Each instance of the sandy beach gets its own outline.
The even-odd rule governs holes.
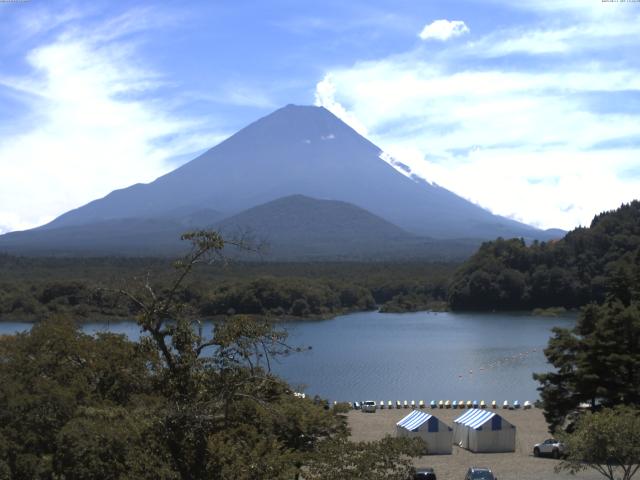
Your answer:
[[[578,479],[593,480],[601,478],[596,472],[586,471],[574,476],[567,473],[555,474],[554,468],[558,461],[550,458],[537,458],[532,455],[533,445],[550,437],[542,411],[536,408],[528,410],[500,410],[496,411],[517,428],[516,439],[516,451],[511,453],[503,453],[481,454],[473,453],[455,446],[451,455],[428,455],[415,460],[416,467],[434,467],[438,480],[463,480],[469,466],[490,467],[499,480],[526,480],[555,479],[559,480]],[[353,441],[367,441],[378,440],[388,434],[395,436],[395,423],[409,413],[410,409],[385,409],[370,413],[364,413],[359,410],[351,410],[348,415]],[[427,409],[424,410],[435,415],[451,427],[454,419],[461,415],[464,411],[448,409]]]

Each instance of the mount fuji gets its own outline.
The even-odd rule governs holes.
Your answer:
[[[108,254],[173,253],[179,246],[174,240],[179,231],[197,227],[228,228],[231,224],[273,237],[276,231],[266,225],[280,225],[276,236],[280,245],[297,241],[297,251],[305,251],[305,242],[314,244],[314,251],[322,257],[322,245],[331,245],[325,249],[328,256],[337,255],[347,236],[366,255],[368,244],[380,246],[382,240],[392,242],[388,249],[403,251],[402,257],[410,256],[412,247],[423,253],[443,241],[469,245],[500,236],[545,240],[558,237],[558,231],[546,231],[491,213],[444,188],[403,172],[403,165],[392,160],[379,148],[322,107],[288,105],[254,122],[193,160],[148,184],[138,184],[116,191],[60,216],[48,224],[35,229],[0,235],[0,251],[47,254]],[[314,240],[321,232],[333,232],[334,243],[326,234],[320,242]],[[308,234],[300,235],[300,224],[307,224]]]

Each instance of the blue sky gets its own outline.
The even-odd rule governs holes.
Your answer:
[[[296,1],[82,2],[33,0],[22,2],[0,2],[0,232],[34,227],[118,188],[155,179],[258,118],[287,103],[323,105],[380,146],[388,155],[410,166],[413,171],[497,213],[543,227],[569,228],[588,223],[594,214],[638,197],[640,186],[640,2],[606,2],[601,0],[377,1]]]

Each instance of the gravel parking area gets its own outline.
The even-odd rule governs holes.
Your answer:
[[[473,453],[455,446],[451,455],[430,455],[418,458],[415,462],[416,467],[434,467],[438,480],[463,480],[469,466],[490,467],[499,480],[564,480],[575,479],[594,480],[602,478],[597,472],[587,471],[574,476],[567,473],[555,474],[554,468],[558,461],[550,458],[537,458],[532,455],[533,445],[544,440],[550,436],[541,410],[535,408],[528,410],[508,410],[498,409],[497,412],[516,427],[516,451],[511,453],[501,453],[483,454]],[[353,441],[367,441],[378,440],[388,434],[395,436],[395,423],[409,413],[411,409],[384,409],[371,413],[364,413],[358,410],[350,411],[348,415]],[[424,409],[452,427],[454,419],[461,415],[465,410],[435,409]]]

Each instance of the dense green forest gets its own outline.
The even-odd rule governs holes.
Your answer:
[[[379,263],[334,262],[312,263],[239,262],[225,261],[204,265],[188,279],[181,294],[191,313],[198,316],[211,317],[236,313],[286,317],[320,318],[353,311],[371,310],[380,305],[384,311],[412,311],[446,306],[447,286],[456,264],[419,262]],[[3,255],[0,259],[0,320],[33,320],[56,314],[68,314],[80,319],[115,318],[130,318],[137,313],[137,306],[118,293],[121,289],[147,283],[160,291],[172,282],[174,270],[166,258],[34,258]]]
[[[615,210],[596,215],[589,228],[577,228],[560,240],[552,242],[535,242],[527,246],[522,240],[516,239],[507,240],[500,238],[495,241],[484,243],[475,255],[461,266],[454,275],[449,291],[449,306],[455,310],[518,310],[553,307],[576,308],[591,302],[603,303],[607,291],[614,291],[619,286],[628,285],[637,280],[633,278],[633,271],[640,262],[640,201],[634,201]]]

